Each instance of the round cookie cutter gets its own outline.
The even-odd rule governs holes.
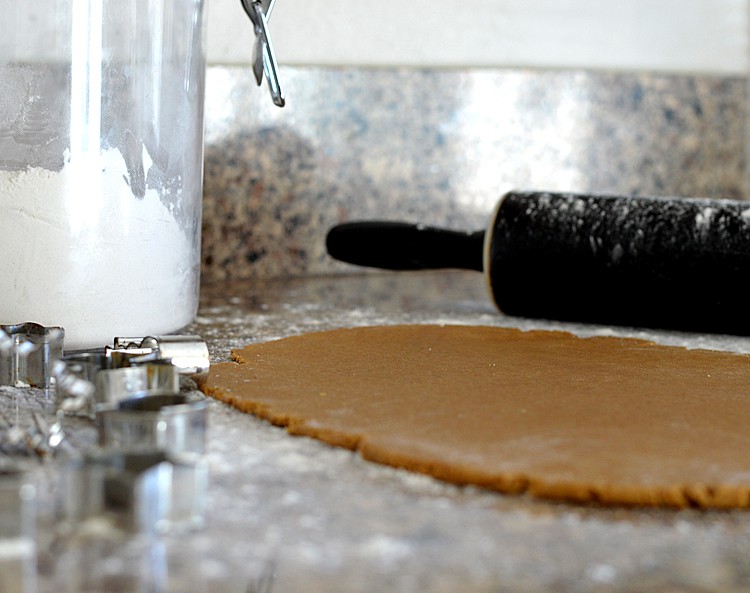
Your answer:
[[[163,450],[172,453],[188,453],[202,455],[205,450],[207,419],[207,400],[183,394],[163,394],[125,399],[115,403],[98,407],[96,419],[100,447],[125,451],[149,449]]]

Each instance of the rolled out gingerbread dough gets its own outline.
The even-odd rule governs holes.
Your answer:
[[[414,325],[353,328],[306,334],[254,345],[233,352],[234,362],[214,365],[204,390],[216,398],[282,426],[293,434],[311,436],[333,445],[355,449],[369,460],[428,474],[445,481],[558,500],[612,504],[684,507],[750,507],[750,356],[662,346],[641,340],[606,337],[581,338],[563,332],[529,331],[491,327]]]

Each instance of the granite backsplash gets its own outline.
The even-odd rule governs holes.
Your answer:
[[[214,66],[207,73],[206,130],[202,274],[205,281],[338,273],[352,270],[327,258],[323,241],[330,225],[357,218],[403,219],[463,229],[483,228],[499,195],[512,188],[737,198],[748,198],[746,152],[747,90],[744,78],[731,77],[577,71],[397,69],[284,67],[280,72],[288,103],[283,110],[273,106],[266,90],[257,88],[250,68]]]

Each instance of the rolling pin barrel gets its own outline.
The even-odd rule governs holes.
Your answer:
[[[746,287],[750,269],[750,203],[725,200],[600,196],[530,192],[510,192],[502,198],[488,229],[484,266],[497,308],[510,315],[573,321],[750,335]]]

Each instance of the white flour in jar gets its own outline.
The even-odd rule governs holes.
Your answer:
[[[129,185],[126,164],[119,151],[109,149],[84,166],[75,166],[69,161],[59,173],[40,168],[9,172],[0,170],[0,325],[29,321],[65,327],[65,349],[98,347],[110,344],[115,336],[142,336],[176,331],[191,321],[197,308],[198,287],[199,243],[177,221],[154,189],[147,189],[144,198],[135,197]],[[148,168],[150,160],[144,150],[144,165]]]

